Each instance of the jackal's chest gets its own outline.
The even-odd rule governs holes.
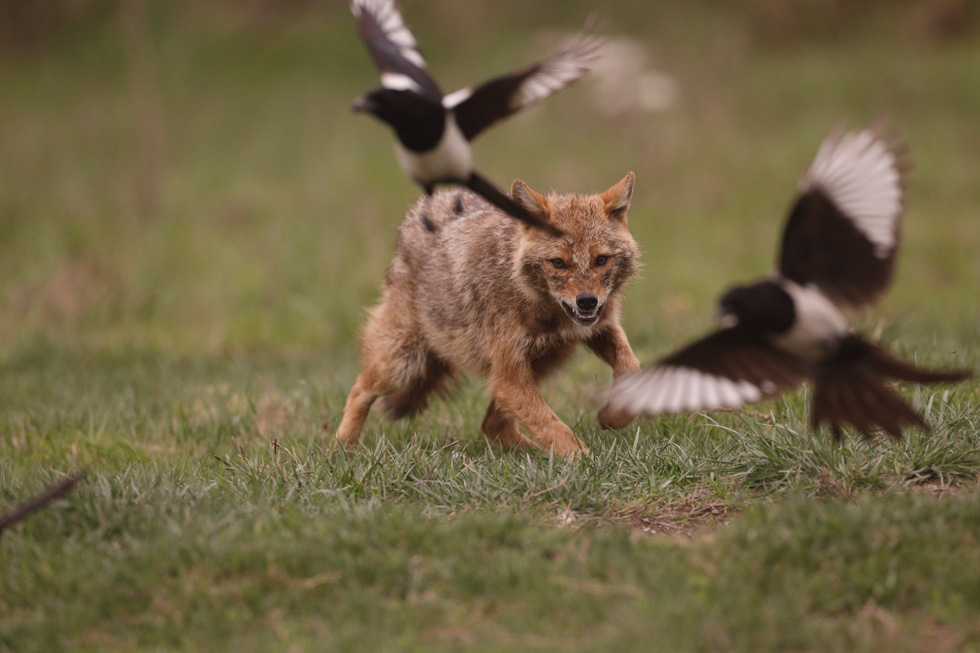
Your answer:
[[[552,329],[529,333],[524,341],[528,356],[532,358],[541,355],[547,356],[553,351],[568,348],[572,348],[594,336],[597,330],[598,324],[584,326],[575,324],[563,316]]]

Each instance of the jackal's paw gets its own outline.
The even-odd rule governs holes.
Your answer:
[[[491,435],[484,433],[490,445],[498,447],[501,451],[508,452],[517,452],[526,450],[528,447],[528,443],[519,433],[513,434],[495,434]]]
[[[523,437],[518,436],[517,438],[509,439],[501,438],[495,441],[500,447],[502,451],[515,452],[521,452],[525,451],[529,448],[528,443]]]
[[[599,425],[603,429],[619,429],[624,428],[632,422],[636,416],[625,412],[614,410],[608,404],[599,411],[598,416]]]
[[[591,456],[589,448],[577,438],[573,443],[554,443],[551,448],[556,458],[570,459],[582,456],[589,457]]]
[[[346,452],[351,452],[355,450],[359,441],[359,433],[350,433],[342,424],[336,434],[336,442],[340,445],[340,449]]]

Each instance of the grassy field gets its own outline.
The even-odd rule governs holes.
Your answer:
[[[0,650],[844,650],[935,651],[980,650],[980,383],[902,392],[935,425],[933,434],[910,432],[902,442],[848,440],[838,446],[806,427],[809,389],[746,411],[642,421],[621,432],[599,431],[594,412],[609,371],[584,352],[544,390],[547,400],[589,445],[595,458],[565,463],[542,454],[500,455],[478,433],[487,397],[475,378],[417,420],[391,424],[372,414],[357,453],[335,452],[331,439],[357,368],[356,333],[390,258],[396,225],[417,192],[397,171],[387,130],[347,110],[351,98],[375,84],[377,74],[357,39],[345,3],[128,3],[123,10],[94,1],[61,4],[69,17],[39,23],[36,37],[0,48],[0,513],[71,471],[90,470],[75,491],[0,536]],[[761,0],[728,11],[708,2],[606,3],[604,33],[634,40],[646,53],[646,66],[673,79],[677,99],[663,110],[603,113],[595,83],[587,81],[487,134],[475,148],[484,172],[504,186],[517,176],[540,190],[601,191],[632,169],[638,176],[629,222],[644,254],[644,274],[630,288],[623,321],[639,357],[649,361],[709,326],[714,299],[726,284],[766,273],[795,184],[824,134],[840,120],[858,127],[884,114],[910,145],[913,164],[896,286],[881,305],[857,319],[861,329],[923,365],[980,367],[980,39],[975,12],[949,27],[944,20],[970,3],[869,4],[861,13],[841,3],[801,3],[798,15]],[[591,4],[530,2],[402,2],[433,69],[449,90],[519,65],[548,49],[548,37],[584,23]]]

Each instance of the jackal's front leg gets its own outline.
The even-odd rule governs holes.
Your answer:
[[[619,324],[613,324],[587,341],[587,346],[613,369],[613,378],[640,370],[640,365],[631,348],[624,331]],[[616,429],[623,428],[629,424],[635,416],[621,411],[614,411],[608,404],[599,411],[598,418],[601,429]]]
[[[491,377],[491,385],[494,405],[506,414],[511,416],[523,425],[536,446],[546,451],[551,450],[559,457],[571,456],[589,452],[587,448],[549,407],[540,394],[534,375],[529,365],[510,361],[494,361]]]
[[[492,400],[487,410],[481,426],[481,430],[491,444],[499,444],[503,450],[511,450],[524,447],[525,441],[519,430],[516,420],[497,406],[496,400]]]

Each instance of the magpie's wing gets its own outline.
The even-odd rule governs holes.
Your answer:
[[[380,70],[383,87],[395,90],[411,90],[438,102],[442,100],[442,93],[435,81],[425,69],[425,61],[418,49],[415,38],[406,25],[394,0],[351,0],[350,9],[357,20],[358,32]]]
[[[642,412],[650,415],[731,408],[758,401],[765,397],[778,395],[782,390],[797,386],[808,373],[804,364],[798,359],[768,344],[765,340],[738,327],[731,327],[714,332],[639,372],[616,379],[607,398],[612,407],[633,414]]]
[[[904,196],[903,179],[906,165],[892,144],[882,139],[874,129],[864,131],[831,134],[821,145],[809,169],[800,182],[798,196],[785,228],[779,260],[779,271],[783,276],[803,285],[814,284],[839,306],[855,307],[872,303],[888,288],[892,278],[899,239]]]
[[[586,74],[596,59],[602,41],[584,32],[556,53],[524,70],[490,80],[476,87],[468,87],[447,95],[443,100],[444,107],[454,110],[457,123],[466,138],[470,140],[494,123],[523,109],[534,105],[578,80]]]

